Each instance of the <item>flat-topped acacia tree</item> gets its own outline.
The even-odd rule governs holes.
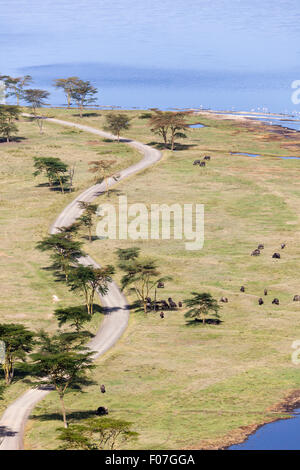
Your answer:
[[[15,122],[19,118],[20,114],[20,109],[18,106],[10,105],[0,105],[0,134],[5,138],[7,142],[10,142],[12,135],[17,133],[18,129]]]
[[[36,169],[33,175],[37,176],[41,174],[45,174],[48,180],[49,186],[51,189],[57,182],[59,185],[63,194],[64,192],[64,184],[69,180],[68,171],[68,165],[63,162],[57,157],[34,157],[34,168]]]
[[[93,225],[94,219],[94,217],[97,211],[98,207],[98,205],[83,201],[78,201],[79,205],[82,210],[83,208],[83,214],[79,217],[78,222],[79,224],[84,226],[87,227],[89,235],[89,241],[92,242],[92,235],[91,230]]]
[[[95,96],[98,92],[96,88],[89,83],[91,82],[78,79],[73,81],[71,90],[70,91],[71,100],[76,103],[80,114],[80,118],[84,117],[83,116],[83,110],[86,106],[95,102],[96,98]]]
[[[155,134],[160,135],[163,139],[164,144],[165,148],[170,148],[173,152],[175,144],[175,138],[187,138],[185,133],[188,127],[186,120],[187,112],[177,112],[154,110],[154,111],[149,121],[150,130]]]
[[[22,96],[25,101],[32,109],[33,114],[36,121],[39,127],[40,133],[44,132],[43,131],[43,127],[44,117],[40,115],[42,114],[41,113],[37,114],[37,109],[41,108],[46,105],[45,99],[46,101],[50,95],[50,93],[44,90],[38,89],[25,89]]]
[[[46,251],[50,252],[50,257],[53,262],[51,269],[57,272],[62,272],[64,276],[66,282],[68,281],[69,273],[72,268],[78,264],[78,259],[84,255],[83,251],[81,250],[82,242],[72,239],[67,232],[67,234],[63,232],[59,232],[57,233],[49,235],[42,240],[38,242],[36,246],[39,251],[46,252]]]
[[[40,335],[40,346],[38,352],[31,354],[32,364],[32,375],[36,384],[43,386],[47,385],[54,387],[58,394],[60,400],[64,426],[66,429],[68,425],[64,399],[66,392],[70,389],[80,390],[83,385],[89,385],[87,374],[93,368],[92,359],[93,352],[86,352],[83,346],[79,346],[76,335],[68,335],[68,341],[66,342],[65,334],[61,333],[51,337],[43,331]],[[74,347],[72,343],[72,338],[74,341]]]
[[[4,83],[7,91],[7,96],[13,96],[16,98],[17,102],[17,106],[19,106],[24,93],[25,87],[27,86],[33,81],[31,76],[27,75],[19,77],[13,77],[6,75],[1,75],[0,78]]]
[[[172,279],[170,276],[161,277],[155,260],[150,258],[141,258],[138,256],[139,252],[137,248],[131,248],[133,249],[121,250],[118,251],[119,261],[118,267],[125,273],[121,280],[122,290],[129,287],[129,291],[134,292],[136,295],[138,300],[142,305],[145,314],[147,311],[147,298],[158,283],[167,281]]]
[[[119,143],[120,140],[120,134],[122,130],[126,130],[130,128],[130,119],[128,115],[127,114],[119,113],[110,113],[106,115],[106,121],[105,130],[107,130],[117,135],[117,139]]]
[[[213,319],[219,319],[219,313],[220,307],[217,302],[210,293],[205,292],[203,293],[191,292],[192,297],[188,299],[184,300],[185,305],[190,309],[185,313],[185,317],[194,319],[195,321],[200,320],[204,325],[208,316],[213,317]]]
[[[70,286],[70,290],[74,292],[81,292],[84,296],[88,314],[92,316],[94,312],[94,299],[96,292],[102,295],[106,295],[109,289],[109,285],[112,281],[112,275],[114,272],[114,267],[111,265],[101,268],[96,268],[91,265],[86,266],[80,265],[70,271],[68,279],[68,285]]]
[[[71,97],[72,99],[71,93],[75,84],[80,80],[78,77],[70,77],[66,78],[58,79],[54,80],[54,86],[63,90],[65,94],[67,101],[67,107],[70,108],[71,104]]]
[[[33,347],[35,334],[31,331],[21,324],[8,324],[2,323],[0,326],[0,340],[5,344],[4,353],[4,358],[2,366],[4,373],[6,385],[10,385],[12,383],[14,376],[15,365],[18,360],[25,361],[27,354],[31,352]]]

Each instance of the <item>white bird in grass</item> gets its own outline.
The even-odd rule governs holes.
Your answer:
[[[52,298],[53,302],[58,302],[61,300],[55,295],[53,295]]]

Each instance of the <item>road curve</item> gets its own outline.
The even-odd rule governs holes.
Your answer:
[[[127,326],[129,315],[129,311],[125,297],[114,282],[111,282],[108,293],[104,297],[100,296],[102,305],[107,308],[109,313],[106,314],[96,335],[88,344],[89,348],[95,352],[94,357],[98,357],[114,345],[123,333]],[[22,395],[6,409],[0,420],[0,450],[23,450],[23,439],[25,424],[34,406],[49,393],[51,389],[34,388],[29,390]],[[105,182],[92,186],[78,196],[65,208],[57,218],[51,227],[50,233],[55,233],[59,227],[68,226],[71,224],[81,215],[82,211],[79,206],[78,201],[84,201],[89,202],[105,192]],[[108,179],[108,186],[110,187],[114,185],[119,181],[155,163],[161,159],[162,155],[159,151],[137,141],[121,138],[120,141],[124,142],[138,150],[144,156],[139,162],[119,172],[117,181],[112,177]],[[52,118],[46,120],[62,125],[70,127],[75,127],[87,132],[98,135],[105,138],[116,140],[116,136],[111,134],[88,126]],[[90,265],[99,266],[91,257],[87,256],[80,259],[81,264]]]

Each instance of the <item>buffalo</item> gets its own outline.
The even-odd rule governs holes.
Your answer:
[[[228,298],[223,296],[222,298],[221,296],[220,302],[227,303],[228,303]]]
[[[161,319],[165,318],[164,313],[165,312],[160,312],[160,318],[163,318]]]
[[[263,299],[261,298],[259,298],[258,303],[259,305],[263,305],[264,303]]]
[[[300,295],[295,295],[293,299],[293,301],[300,301]]]
[[[258,249],[254,249],[256,250],[252,251],[251,256],[259,256],[260,254],[260,250]]]
[[[240,290],[241,292],[245,292],[245,287],[243,286],[241,286]]]
[[[209,156],[204,156],[204,160],[208,160],[206,161],[211,160],[211,157]]]
[[[276,259],[280,259],[281,257],[279,253],[275,252],[272,256],[272,258]]]
[[[160,281],[159,281],[157,285],[157,288],[164,288],[164,282]]]
[[[193,164],[194,165],[200,165],[201,161],[199,160],[195,160]]]
[[[100,416],[107,415],[108,413],[108,409],[102,406],[98,407],[98,408],[96,412],[96,415]]]
[[[205,161],[201,161],[200,163],[200,167],[205,167],[206,166],[206,162]]]
[[[259,251],[260,250],[264,249],[264,245],[263,244],[259,244],[258,247]]]
[[[272,304],[279,305],[279,299],[278,298],[274,298],[272,302]]]
[[[101,393],[105,393],[106,391],[106,389],[104,384],[103,383],[100,387],[100,389]]]
[[[182,308],[183,305],[181,301],[178,302],[178,307],[181,308]]]
[[[287,244],[283,243],[281,245],[281,249],[284,249],[286,245]]]
[[[264,289],[264,295],[266,296],[268,293],[267,289]]]

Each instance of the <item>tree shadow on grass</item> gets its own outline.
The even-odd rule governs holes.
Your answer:
[[[67,413],[67,418],[69,422],[72,421],[78,421],[90,418],[91,417],[97,416],[96,413],[96,408],[95,410],[77,411]],[[59,413],[43,413],[45,414],[37,415],[31,415],[31,419],[38,421],[62,421],[62,415]]]
[[[209,325],[219,325],[224,322],[221,321],[223,320],[217,319],[206,319],[206,320],[204,324],[202,319],[193,319],[195,320],[190,320],[186,321],[186,326],[191,327],[196,327],[200,325],[205,326],[206,324]]]
[[[194,144],[187,144],[175,143],[174,147],[174,151],[180,151],[187,150],[193,147],[195,147],[198,145]],[[155,148],[159,150],[170,150],[172,149],[168,146],[167,148],[164,143],[153,141],[146,144],[148,145]]]
[[[19,136],[15,136],[10,138],[10,142],[7,142],[7,139],[3,137],[0,137],[0,142],[1,144],[5,144],[10,145],[15,143],[19,143],[25,140],[28,140],[24,137]]]
[[[0,426],[0,439],[6,437],[12,437],[16,435],[16,432],[11,430],[9,427],[5,426]]]
[[[82,113],[82,117],[88,117],[86,118],[93,117],[101,117],[101,113],[93,112],[94,111],[89,112],[85,111],[87,112]],[[80,117],[80,114],[78,113],[74,114],[71,115],[75,117]]]

